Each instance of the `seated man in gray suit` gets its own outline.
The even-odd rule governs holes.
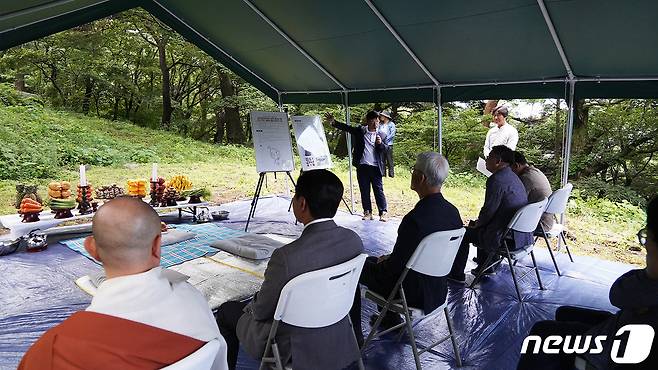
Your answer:
[[[298,179],[293,200],[293,208],[296,219],[304,224],[304,230],[298,239],[274,251],[267,267],[263,284],[250,303],[240,302],[227,302],[220,306],[217,315],[218,326],[228,345],[228,364],[232,370],[236,366],[239,343],[251,357],[261,358],[263,353],[281,290],[288,281],[301,274],[343,263],[362,253],[363,245],[359,236],[353,231],[337,226],[333,220],[343,195],[343,185],[336,175],[326,170],[314,170],[303,173]],[[360,356],[347,315],[339,322],[328,327],[314,329],[300,328],[281,323],[278,330],[276,339],[284,364],[293,359],[295,369],[343,369],[355,362]]]

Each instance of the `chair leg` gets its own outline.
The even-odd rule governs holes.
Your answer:
[[[559,237],[561,237],[563,242],[565,246],[565,248],[569,257],[571,262],[573,263],[574,261],[569,249],[568,245],[566,241],[566,239],[563,232],[560,232]]]
[[[401,286],[400,293],[404,309],[404,313],[406,324],[407,329],[411,344],[415,362],[417,370],[422,370],[422,368],[416,343],[410,316],[408,307],[404,291]]]
[[[561,276],[561,272],[560,272],[553,252],[551,247],[550,242],[547,237],[546,234],[543,234],[543,239],[545,240],[547,247],[548,250],[554,265],[556,272],[558,276]]]
[[[278,346],[276,342],[274,342],[272,346],[272,351],[273,351],[276,368],[278,370],[284,370],[280,355],[278,348]]]
[[[539,271],[533,251],[530,252],[535,272],[536,273],[540,289],[540,290],[544,290],[541,279]]]
[[[447,305],[444,309],[444,312],[450,335],[456,360],[457,367],[461,367],[462,366],[462,362],[460,353],[459,349],[457,345],[456,338],[454,332],[453,323],[448,310]]]
[[[507,254],[507,258],[511,273],[519,302],[522,302],[520,291],[516,277],[513,266],[511,256],[508,249]]]
[[[356,344],[357,346],[357,350],[359,353],[359,357],[357,362],[358,364],[358,369],[361,370],[365,370],[364,364],[363,361],[361,354],[361,350],[362,349],[358,348],[358,341],[355,333],[354,332],[353,324],[349,315],[347,315],[350,326],[352,329],[353,336]]]
[[[362,346],[361,350],[362,354],[363,352],[369,343],[374,337],[384,317],[388,310],[389,304],[390,306],[390,301],[387,301],[387,302],[379,313],[377,318],[366,339],[363,344],[363,348]]]
[[[469,287],[469,289],[473,289],[474,287],[480,279],[485,269],[481,269]],[[483,266],[486,267],[490,264],[494,257],[495,253],[490,253],[487,258],[484,264],[479,266]]]

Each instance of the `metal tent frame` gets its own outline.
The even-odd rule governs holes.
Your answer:
[[[323,88],[290,88],[274,81],[263,68],[263,63],[250,63],[244,52],[218,42],[206,24],[199,24],[199,19],[190,20],[182,13],[194,7],[194,0],[188,5],[169,0],[35,0],[28,2],[17,0],[6,0],[0,7],[0,50],[136,7],[141,7],[154,15],[277,102],[280,107],[286,102],[305,103],[336,103],[344,105],[346,123],[350,121],[350,104],[379,101],[405,101],[410,96],[416,101],[432,102],[436,105],[438,152],[443,153],[443,102],[489,98],[538,97],[566,99],[568,106],[561,174],[561,185],[568,183],[576,97],[658,97],[658,71],[641,69],[630,76],[602,75],[578,75],[574,71],[572,62],[551,14],[552,9],[566,22],[564,14],[589,4],[587,0],[582,0],[583,4],[572,3],[566,4],[536,0],[535,7],[540,13],[553,46],[553,52],[547,44],[543,50],[547,58],[556,51],[565,75],[536,78],[506,78],[495,80],[448,81],[449,70],[440,70],[443,80],[433,73],[427,59],[418,53],[408,39],[400,31],[408,32],[409,25],[396,23],[391,8],[395,9],[395,2],[387,0],[365,0],[361,2],[341,2],[340,5],[361,6],[359,16],[375,16],[375,21],[386,30],[376,35],[381,39],[391,36],[391,45],[397,44],[411,60],[414,66],[432,83],[410,81],[387,87],[384,81],[378,81],[377,86],[360,86],[342,78],[330,66],[331,60],[319,57],[317,49],[313,52],[309,47],[308,40],[301,40],[293,34],[297,29],[282,26],[280,12],[278,20],[267,14],[280,5],[258,0],[232,0],[221,4],[241,11],[242,17],[255,17],[249,21],[260,20],[291,48],[287,57],[299,57],[311,64],[319,76],[332,83]],[[420,17],[426,10],[422,7],[441,6],[448,8],[463,5],[458,2],[438,5],[430,1],[417,0],[407,4],[408,9],[418,4],[416,14]],[[650,0],[641,0],[633,4],[615,5],[639,8],[639,12],[656,7]],[[301,9],[317,10],[322,5],[288,0],[286,5],[296,5]],[[532,9],[534,1],[519,1],[506,10]],[[595,91],[600,86],[620,86],[625,83],[626,91],[617,90],[600,94]],[[354,207],[351,162],[351,139],[348,135],[351,200]],[[644,91],[634,91],[638,84],[647,83]],[[589,92],[579,95],[579,86],[587,87]],[[566,97],[561,86],[568,86]],[[610,5],[595,2],[596,7]],[[572,52],[579,49],[570,44]],[[647,24],[658,24],[650,19]],[[528,13],[536,18],[537,13]],[[568,31],[561,36],[569,36]]]

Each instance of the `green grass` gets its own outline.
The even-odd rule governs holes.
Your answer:
[[[74,114],[29,107],[0,108],[0,178],[0,214],[14,213],[15,185],[20,182],[37,184],[44,199],[46,185],[53,180],[78,181],[77,167],[81,162],[92,163],[86,177],[95,186],[115,183],[124,188],[127,179],[149,179],[152,161],[159,162],[159,175],[169,177],[180,174],[187,175],[196,186],[206,187],[213,192],[213,200],[220,203],[252,197],[258,177],[252,148],[233,146],[218,146],[185,138],[166,132],[141,128],[126,122],[114,122]],[[570,201],[568,223],[573,252],[577,255],[591,255],[610,260],[643,265],[645,252],[631,250],[638,246],[634,233],[644,225],[644,212],[636,206],[593,198],[582,199],[577,196]],[[443,190],[445,197],[459,208],[463,220],[476,218],[484,197],[484,176],[465,173],[451,173]],[[410,173],[401,165],[395,178],[385,178],[384,185],[391,216],[400,218],[414,207],[419,197],[410,188]],[[283,174],[275,177],[269,174],[262,194],[285,194],[288,187]],[[335,171],[346,186],[346,198],[349,199],[347,161],[335,159]],[[360,212],[358,187],[353,173],[356,210]]]

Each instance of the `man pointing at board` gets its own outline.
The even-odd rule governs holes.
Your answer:
[[[372,187],[379,212],[379,220],[385,222],[387,219],[387,204],[384,192],[382,179],[385,173],[386,134],[378,130],[379,120],[379,114],[374,111],[369,111],[366,116],[366,126],[355,127],[335,120],[332,114],[328,113],[325,114],[325,120],[334,127],[347,132],[355,137],[353,151],[352,163],[357,169],[357,177],[364,211],[363,220],[371,220],[373,219],[370,195],[370,187]]]

